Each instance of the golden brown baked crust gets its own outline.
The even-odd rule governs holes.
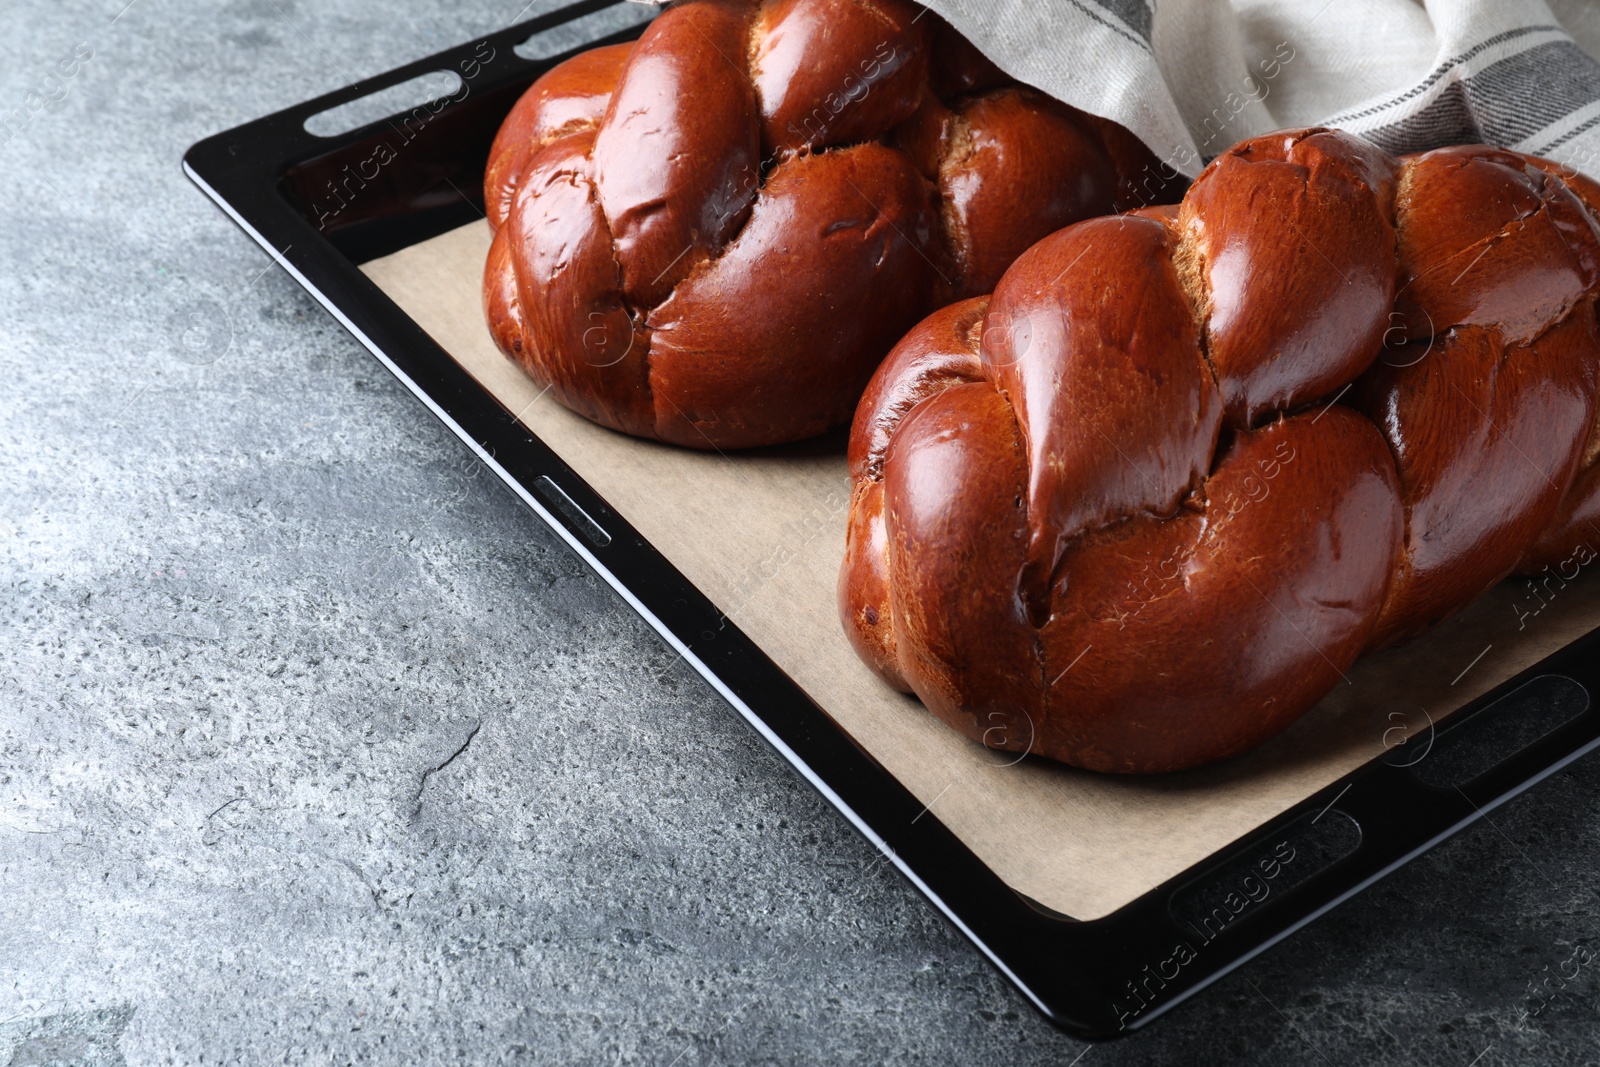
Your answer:
[[[992,296],[953,305],[924,320],[890,354],[866,390],[849,445],[854,488],[838,599],[845,628],[859,654],[893,685],[914,691],[941,720],[983,743],[1111,772],[1151,772],[1194,766],[1236,754],[1271,737],[1313,705],[1366,650],[1423,632],[1522,566],[1533,571],[1600,545],[1597,296],[1600,284],[1600,233],[1592,213],[1600,186],[1530,157],[1476,145],[1396,159],[1349,135],[1311,128],[1246,140],[1210,164],[1177,208],[1084,221],[1053,234],[1016,259]]]
[[[932,307],[991,290],[1010,261],[1040,237],[1071,222],[1168,196],[1156,158],[1127,132],[1014,83],[938,17],[902,0],[688,0],[661,13],[637,43],[592,50],[554,68],[532,86],[508,116],[491,150],[484,195],[495,235],[483,282],[487,316],[497,344],[565,405],[613,429],[697,448],[731,448],[798,440],[847,421],[869,375],[900,336]]]

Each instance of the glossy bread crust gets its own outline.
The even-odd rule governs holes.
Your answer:
[[[1084,221],[1050,235],[1017,258],[991,297],[952,305],[913,328],[880,367],[858,407],[849,448],[853,489],[838,607],[855,650],[891,685],[916,693],[935,715],[981,744],[1117,773],[1170,771],[1224,759],[1268,740],[1316,703],[1366,650],[1418,635],[1521,567],[1566,578],[1600,549],[1600,348],[1594,308],[1600,288],[1600,186],[1536,159],[1477,145],[1396,159],[1349,135],[1314,128],[1271,134],[1238,144],[1201,174],[1180,205]]]
[[[933,307],[991,291],[1010,262],[1039,238],[1072,222],[1176,195],[1154,156],[1128,132],[1014,83],[936,15],[903,0],[683,0],[664,11],[637,42],[587,51],[547,72],[518,101],[496,137],[485,178],[486,211],[495,234],[483,281],[487,319],[497,344],[566,406],[612,429],[695,448],[737,448],[799,440],[846,422],[868,378],[898,338]]]

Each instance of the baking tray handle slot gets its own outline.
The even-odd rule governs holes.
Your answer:
[[[564,517],[574,529],[595,547],[603,548],[611,544],[612,536],[582,508],[556,483],[548,476],[540,476],[534,483],[535,490]]]
[[[619,18],[619,13],[608,7],[572,18],[566,22],[537,31],[515,46],[513,51],[520,58],[533,61],[547,60],[589,47],[599,38],[617,33],[620,25],[635,25],[652,20],[658,9],[652,5],[634,1],[619,6],[627,9],[627,15]]]
[[[345,102],[307,117],[303,125],[307,132],[322,138],[338,137],[389,118],[427,109],[434,115],[463,88],[462,78],[453,71],[437,70]]]
[[[1183,934],[1208,943],[1260,911],[1271,899],[1280,898],[1356,851],[1363,839],[1361,827],[1352,816],[1331,806],[1323,811],[1304,815],[1272,834],[1263,836],[1171,894],[1169,911]]]
[[[1463,786],[1501,765],[1556,730],[1582,715],[1589,707],[1589,693],[1581,683],[1563,675],[1546,674],[1533,679],[1446,730],[1441,731],[1431,750],[1411,764],[1418,779],[1431,786],[1448,789]]]

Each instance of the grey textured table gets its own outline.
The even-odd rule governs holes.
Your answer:
[[[62,1062],[1019,1063],[1600,1063],[1600,929],[1594,885],[1600,862],[1600,763],[1581,762],[1128,1040],[1090,1048],[1058,1034],[615,596],[484,471],[441,425],[181,176],[180,153],[200,137],[518,19],[521,0],[422,3],[158,0],[9,0],[0,10],[0,264],[0,1065]]]

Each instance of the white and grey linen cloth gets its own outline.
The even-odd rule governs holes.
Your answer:
[[[1462,143],[1488,143],[1549,157],[1600,178],[1600,4],[1598,0],[1073,0],[925,0],[1009,73],[1079,108],[1116,120],[1135,132],[1171,167],[1190,175],[1237,140],[1284,127],[1323,124],[1356,133],[1397,154]]]

